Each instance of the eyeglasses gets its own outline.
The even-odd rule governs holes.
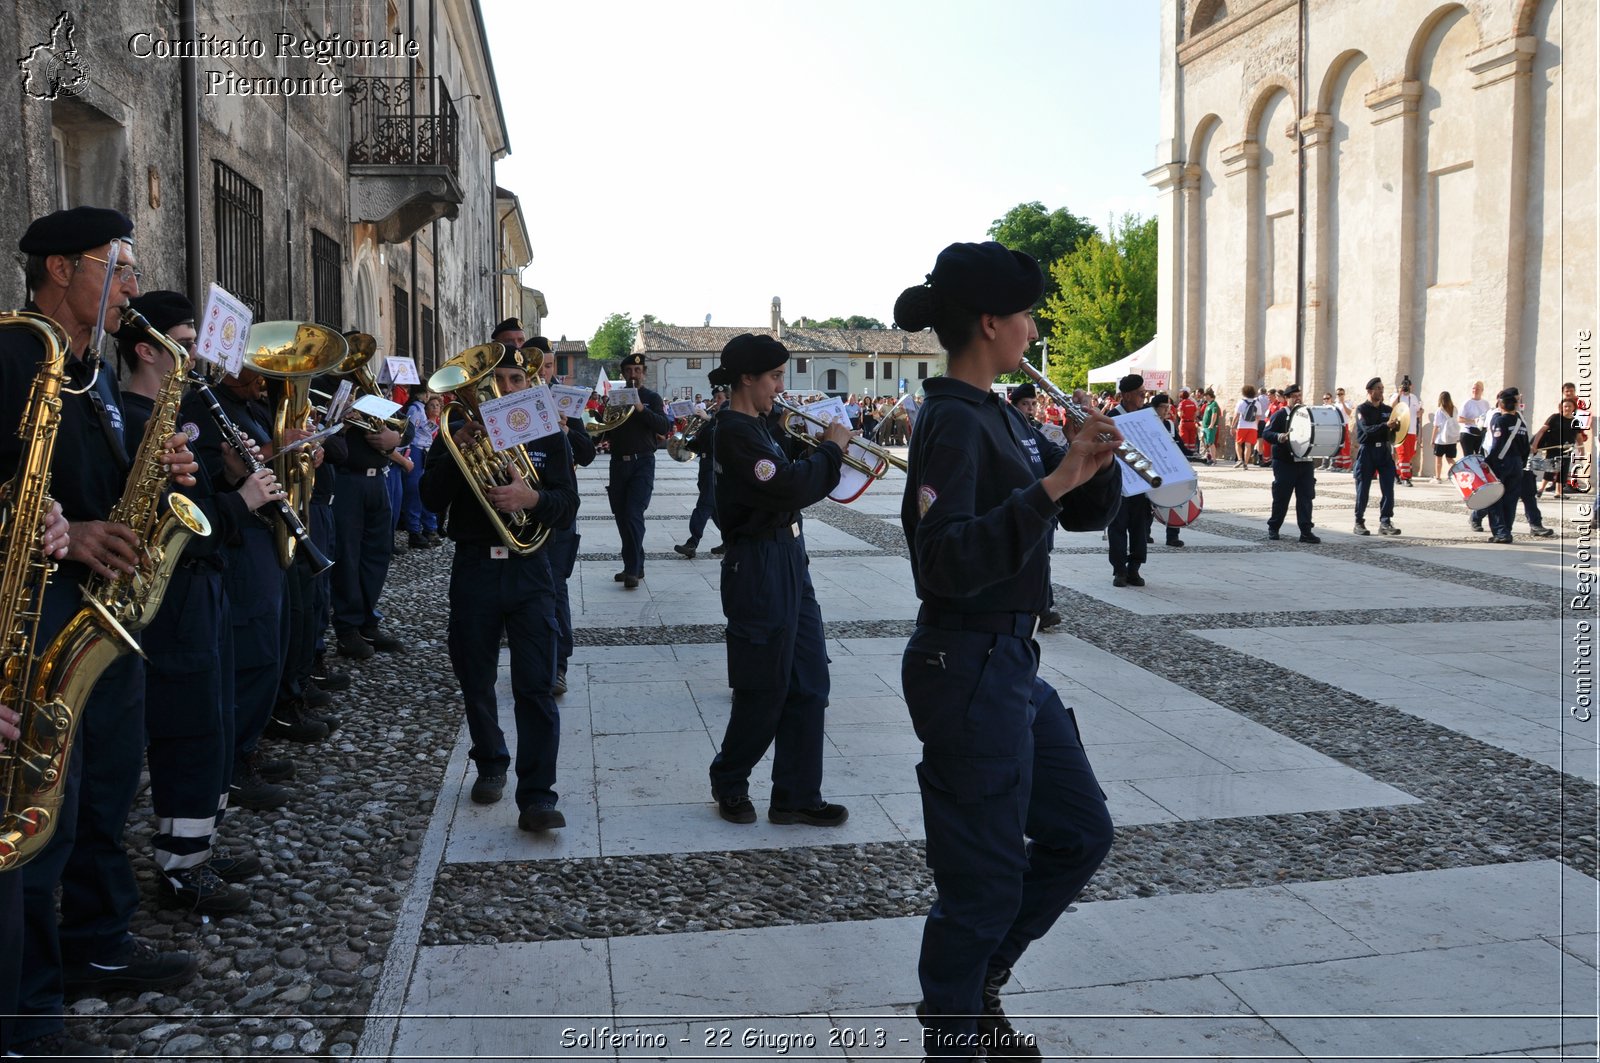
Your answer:
[[[120,281],[125,283],[131,281],[137,283],[142,279],[142,272],[136,266],[119,262],[114,269],[114,276]],[[80,260],[85,259],[105,265],[109,264],[107,259],[88,254],[82,254],[77,256]]]

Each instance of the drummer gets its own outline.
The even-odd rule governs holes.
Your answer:
[[[1401,531],[1392,524],[1396,470],[1393,452],[1394,434],[1401,424],[1390,405],[1384,402],[1383,384],[1380,377],[1373,377],[1366,384],[1368,400],[1356,407],[1354,425],[1357,454],[1354,464],[1355,492],[1355,515],[1354,534],[1370,535],[1364,521],[1373,475],[1378,476],[1381,492],[1379,534],[1399,535]]]
[[[1309,458],[1302,460],[1295,455],[1290,441],[1290,427],[1296,411],[1302,408],[1302,394],[1300,384],[1290,384],[1282,393],[1284,403],[1264,426],[1260,435],[1271,447],[1271,460],[1273,475],[1271,511],[1267,525],[1268,540],[1280,540],[1280,529],[1286,517],[1290,496],[1294,496],[1300,543],[1316,545],[1322,540],[1313,533],[1312,506],[1315,493],[1315,477],[1313,464]]]

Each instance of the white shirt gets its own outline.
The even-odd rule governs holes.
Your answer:
[[[1461,407],[1460,418],[1466,425],[1479,428],[1486,428],[1486,418],[1491,409],[1490,404],[1486,399],[1472,398],[1465,401]]]
[[[1258,397],[1254,399],[1241,399],[1236,406],[1235,415],[1238,428],[1251,428],[1255,426],[1260,415],[1264,412],[1267,401]],[[1255,403],[1255,417],[1246,418],[1246,414],[1251,403]]]
[[[1400,404],[1407,405],[1410,415],[1408,436],[1417,434],[1419,426],[1419,413],[1421,405],[1420,399],[1413,393],[1403,392],[1398,392],[1390,400],[1391,407]]]
[[[1461,432],[1459,423],[1455,416],[1450,415],[1441,408],[1434,411],[1433,418],[1434,433],[1433,438],[1433,444],[1446,445],[1458,442]]]

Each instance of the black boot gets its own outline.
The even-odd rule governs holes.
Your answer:
[[[988,971],[983,988],[982,1013],[978,1019],[980,1041],[987,1051],[988,1059],[995,1060],[1037,1061],[1043,1058],[1032,1035],[1018,1033],[1010,1023],[1001,1006],[1000,991],[1009,979],[1011,973],[1009,969]]]

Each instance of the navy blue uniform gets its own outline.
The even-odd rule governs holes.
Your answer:
[[[925,926],[919,970],[924,997],[923,1018],[936,1053],[973,1054],[984,981],[1011,968],[1028,944],[1045,934],[1099,866],[1112,844],[1112,824],[1071,712],[1037,674],[1039,647],[1033,636],[1050,581],[1049,530],[1087,531],[1106,527],[1120,505],[1120,471],[1113,465],[1055,503],[1038,482],[1060,459],[1045,460],[1023,418],[999,397],[955,379],[929,379],[910,449],[910,468],[901,516],[921,610],[902,662],[903,689],[924,756],[917,769],[927,836],[927,859],[939,893]]]
[[[721,747],[709,770],[714,798],[748,796],[748,774],[775,742],[771,807],[786,810],[820,807],[824,718],[830,687],[821,616],[810,579],[799,511],[823,499],[838,483],[843,455],[836,445],[824,442],[801,460],[794,460],[774,438],[769,421],[725,408],[717,415],[714,442],[716,500],[726,549],[721,568],[721,602],[728,622],[725,634],[732,711]]]
[[[1386,524],[1392,519],[1394,507],[1394,487],[1397,474],[1393,451],[1393,434],[1388,424],[1393,410],[1387,403],[1362,402],[1356,409],[1354,423],[1354,443],[1356,450],[1353,472],[1355,481],[1355,523],[1360,526],[1364,521],[1373,473],[1377,474],[1380,484],[1380,520]]]
[[[519,809],[556,804],[555,782],[560,726],[553,690],[557,668],[559,626],[556,614],[554,579],[545,549],[520,557],[503,546],[493,524],[460,470],[444,435],[449,429],[442,425],[418,489],[424,506],[447,516],[448,534],[455,542],[450,589],[450,615],[447,640],[453,670],[461,686],[472,745],[469,754],[481,775],[502,775],[512,760],[499,722],[495,688],[502,635],[508,639],[517,736],[516,799]],[[578,506],[571,452],[562,433],[525,445],[539,476],[539,502],[530,515],[535,522],[554,528],[570,521]]]
[[[336,527],[336,563],[332,571],[332,602],[334,627],[341,632],[374,632],[380,619],[377,608],[393,554],[396,522],[391,502],[389,478],[401,474],[388,455],[377,451],[367,442],[365,434],[353,427],[344,432],[345,453],[336,460],[337,479],[333,497],[333,510]],[[407,445],[414,430],[408,423],[400,445]]]
[[[1273,476],[1271,513],[1268,522],[1268,531],[1277,532],[1286,518],[1291,494],[1295,500],[1297,524],[1302,535],[1310,534],[1313,528],[1312,505],[1315,494],[1315,476],[1312,462],[1296,460],[1290,446],[1289,431],[1293,410],[1299,406],[1280,408],[1262,429],[1261,438],[1270,444]]]
[[[544,548],[550,564],[556,588],[556,605],[560,632],[557,671],[564,675],[574,648],[574,644],[568,583],[574,571],[581,540],[576,524],[576,514],[581,503],[575,488],[572,518],[552,530]],[[593,463],[597,449],[580,418],[567,418],[566,438],[575,466],[586,467]]]
[[[1153,522],[1153,513],[1147,492],[1125,497],[1107,526],[1109,559],[1114,575],[1138,575],[1140,567],[1147,559],[1147,546]],[[1108,415],[1114,417],[1126,412],[1119,404],[1107,411]]]
[[[1518,413],[1497,410],[1490,419],[1488,436],[1485,443],[1486,459],[1491,470],[1505,486],[1501,501],[1487,510],[1493,536],[1510,538],[1518,504],[1523,501],[1525,479],[1528,488],[1532,489],[1534,478],[1524,473],[1530,451],[1530,438],[1527,426]],[[1536,500],[1529,511],[1530,523],[1538,527],[1539,523]]]
[[[638,576],[643,576],[644,555],[645,514],[653,492],[657,438],[671,432],[671,421],[666,415],[662,396],[648,389],[641,388],[637,390],[644,408],[634,413],[626,422],[606,434],[611,455],[607,491],[609,504],[620,534],[623,571]]]
[[[19,1014],[11,1035],[19,1043],[63,1029],[62,963],[82,964],[118,951],[129,938],[128,928],[139,901],[138,887],[122,839],[137,788],[144,741],[144,671],[142,658],[128,653],[109,666],[87,699],[72,752],[56,831],[41,853],[21,869],[1,877],[20,880],[23,897],[20,949],[14,939],[18,925],[15,910],[0,912],[0,954],[21,959],[18,981],[0,981],[0,1014]],[[66,393],[86,387],[92,372],[69,354],[52,466],[51,491],[69,521],[105,520],[120,497],[129,466],[119,388],[109,365],[100,374],[94,387],[79,395]],[[25,450],[16,433],[44,350],[31,331],[0,328],[0,482],[10,482]],[[61,561],[45,593],[37,643],[41,651],[82,605],[80,588],[91,572],[80,563]],[[55,896],[58,883],[62,891],[59,926]],[[16,881],[0,888],[0,894],[17,892]]]
[[[715,416],[713,412],[710,420],[703,424],[686,446],[689,451],[697,456],[697,500],[690,517],[688,546],[697,546],[709,521],[722,530],[716,514],[714,474],[714,450]]]

